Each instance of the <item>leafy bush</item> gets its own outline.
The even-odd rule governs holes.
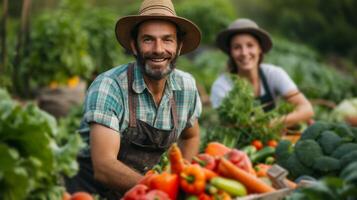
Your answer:
[[[274,48],[267,56],[267,61],[280,66],[285,69],[295,82],[299,88],[308,98],[319,99],[326,99],[331,101],[338,102],[346,98],[357,95],[357,90],[354,88],[357,83],[356,79],[349,75],[340,72],[329,66],[319,59],[317,52],[303,45],[287,41],[281,38],[274,38]]]
[[[181,69],[191,73],[195,77],[197,84],[202,85],[207,92],[209,92],[213,83],[220,73],[225,70],[225,65],[227,57],[221,52],[217,50],[209,50],[209,49],[199,54],[192,60],[190,60],[185,57],[179,57],[177,66]]]
[[[199,0],[184,0],[176,4],[176,11],[178,15],[189,19],[193,21],[201,29],[202,35],[202,42],[206,44],[212,44],[218,32],[226,28],[228,24],[232,22],[236,17],[235,11],[232,5],[229,1],[225,1],[215,0],[206,1],[203,3]]]
[[[81,18],[81,24],[82,28],[86,31],[90,39],[88,40],[89,48],[89,53],[92,59],[95,64],[95,73],[100,73],[110,69],[114,66],[128,62],[133,59],[124,54],[124,49],[120,45],[116,39],[114,29],[117,17],[111,10],[102,8],[92,8],[83,12]]]
[[[73,176],[78,171],[78,165],[76,161],[76,155],[83,144],[79,134],[70,134],[61,132],[54,118],[48,114],[42,111],[33,104],[29,104],[23,107],[10,99],[4,90],[0,89],[0,97],[3,101],[0,101],[0,164],[0,199],[8,200],[11,199],[62,199],[64,188],[61,184],[61,175]],[[62,141],[58,141],[61,135]]]
[[[262,0],[253,0],[249,1],[241,0],[234,1],[238,12],[243,16],[247,16],[258,21],[261,26],[266,28],[271,32],[277,33],[284,36],[289,39],[309,44],[319,51],[325,54],[336,54],[351,58],[356,64],[357,43],[354,38],[357,33],[356,22],[357,16],[355,9],[357,6],[357,1],[313,0],[315,1],[307,0],[297,1],[275,0],[268,1]]]
[[[31,35],[31,43],[29,52],[29,56],[25,59],[23,68],[25,76],[31,76],[33,83],[37,86],[47,86],[51,81],[55,81],[62,83],[72,76],[79,76],[83,78],[89,78],[93,70],[93,63],[88,51],[88,35],[81,27],[81,22],[78,18],[71,14],[61,10],[44,14],[35,20]]]

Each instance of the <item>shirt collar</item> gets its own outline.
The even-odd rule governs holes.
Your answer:
[[[135,62],[134,69],[134,75],[133,90],[137,93],[142,93],[147,87],[147,86],[144,80],[142,72],[139,66]],[[182,89],[180,85],[177,82],[175,78],[176,74],[176,68],[169,76],[169,77],[167,80],[168,90],[169,88],[170,93],[172,92],[170,91],[180,90]]]

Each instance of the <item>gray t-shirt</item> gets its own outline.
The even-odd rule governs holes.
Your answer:
[[[273,98],[275,100],[280,96],[286,96],[289,92],[293,91],[298,90],[297,86],[286,72],[285,70],[279,67],[269,64],[261,64],[260,66],[267,80],[267,83]],[[232,90],[233,86],[232,81],[228,74],[222,74],[216,79],[211,88],[211,94],[210,98],[213,108],[217,108],[221,103],[225,96]],[[266,93],[261,80],[260,89],[261,93],[260,96],[262,96]]]

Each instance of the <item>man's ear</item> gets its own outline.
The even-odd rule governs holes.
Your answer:
[[[178,45],[178,50],[177,55],[179,56],[180,55],[183,44],[183,42],[180,42]]]
[[[134,40],[131,40],[130,45],[132,52],[135,56],[137,55],[137,51],[136,47],[135,42]]]

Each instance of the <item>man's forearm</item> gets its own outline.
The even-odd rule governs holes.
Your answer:
[[[179,142],[179,146],[182,152],[183,156],[186,160],[191,161],[194,156],[198,154],[199,151],[200,139],[199,135],[186,139],[181,139]]]
[[[108,186],[109,187],[124,193],[136,184],[138,183],[138,182],[142,177],[142,175],[136,172],[121,162],[116,160],[117,161],[111,161],[105,162],[99,166],[98,166],[96,171],[95,172],[95,179]]]

